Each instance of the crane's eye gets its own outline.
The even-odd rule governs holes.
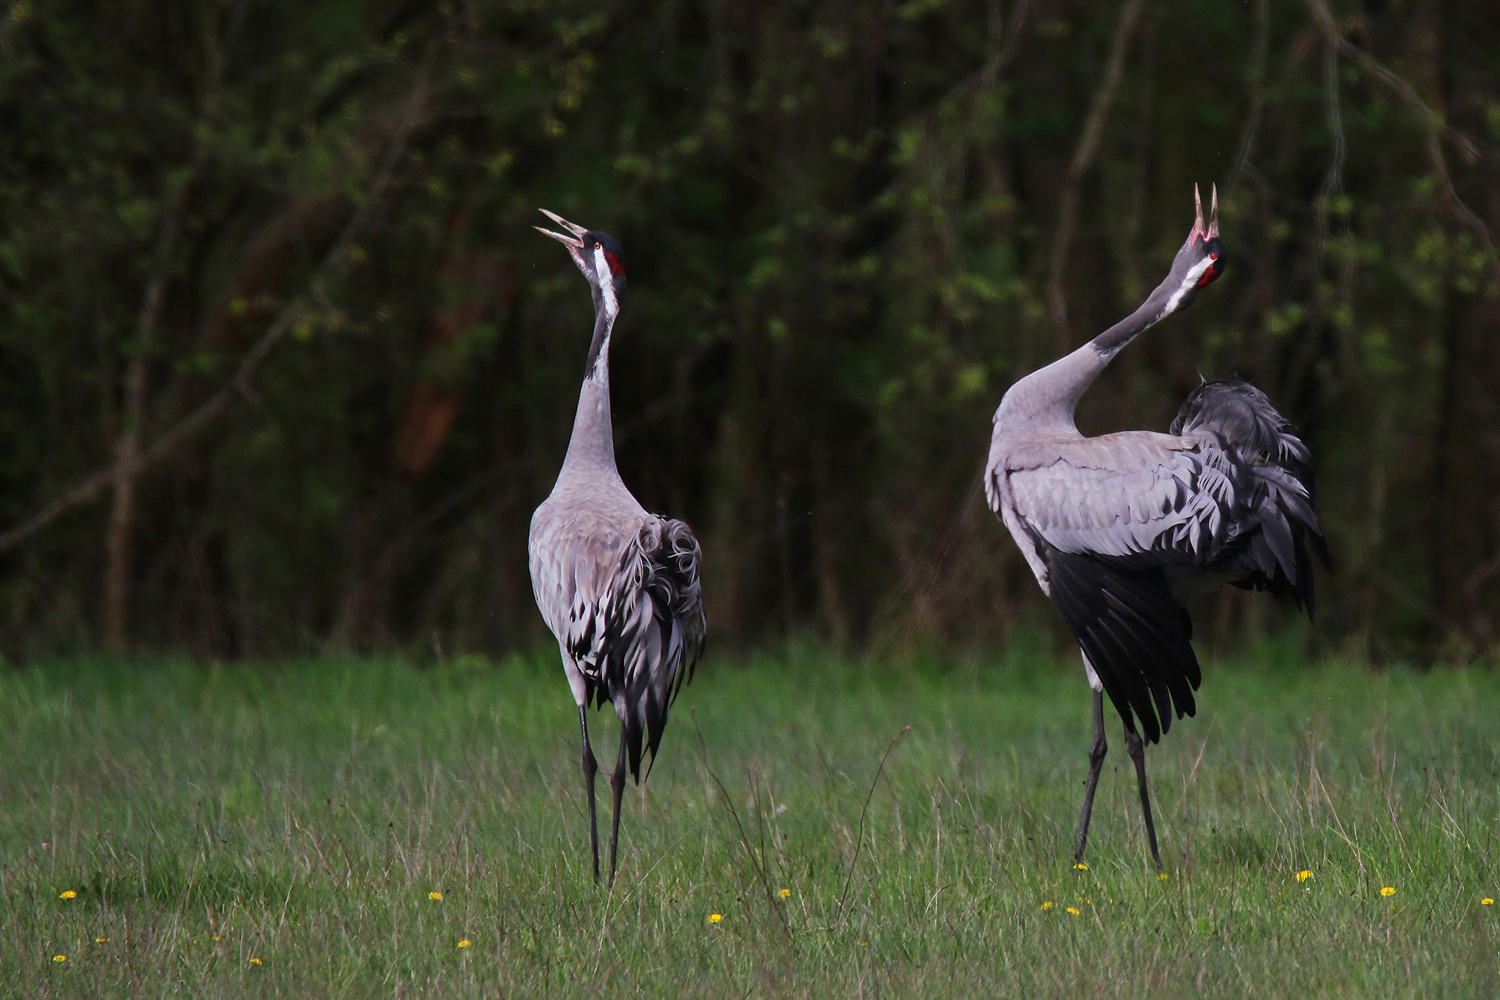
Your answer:
[[[601,244],[600,243],[596,241],[593,245],[593,249],[597,249],[596,250],[601,248]]]
[[[1211,252],[1209,255],[1210,260],[1218,260],[1218,254]]]

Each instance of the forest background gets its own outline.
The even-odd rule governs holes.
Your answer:
[[[1057,629],[1012,541],[984,506],[979,482],[994,408],[1009,383],[1112,323],[1154,286],[1192,224],[1192,184],[1218,184],[1228,272],[1190,311],[1142,337],[1095,387],[1079,411],[1085,432],[1164,427],[1200,375],[1249,377],[1299,426],[1314,451],[1337,572],[1320,580],[1319,642],[1365,658],[1435,663],[1493,653],[1500,645],[1500,23],[1494,4],[1448,2],[943,2],[411,2],[407,0],[16,0],[0,21],[0,653],[12,661],[83,647],[246,659],[328,649],[497,656],[547,640],[526,578],[526,528],[564,453],[591,322],[587,290],[559,247],[530,230],[542,206],[622,240],[631,285],[613,355],[618,454],[624,478],[646,507],[686,518],[701,537],[711,637],[730,646],[808,632],[851,647],[994,644],[1030,620]],[[1208,643],[1285,622],[1265,601],[1215,597],[1198,630]]]

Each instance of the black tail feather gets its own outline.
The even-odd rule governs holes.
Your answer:
[[[1143,737],[1154,744],[1169,729],[1174,713],[1179,718],[1196,714],[1194,692],[1201,680],[1201,671],[1190,643],[1191,621],[1172,597],[1165,574],[1160,568],[1144,570],[1126,568],[1092,556],[1068,553],[1046,546],[1050,592],[1054,602],[1129,731],[1135,732],[1137,720]]]

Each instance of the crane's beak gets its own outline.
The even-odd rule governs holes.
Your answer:
[[[1216,183],[1211,187],[1211,204],[1209,221],[1205,224],[1199,189],[1195,182],[1194,190],[1195,214],[1194,235],[1202,236],[1205,241],[1219,236],[1217,213],[1218,209]]]
[[[545,209],[540,209],[541,212],[554,222],[570,232],[573,236],[569,236],[540,227],[534,227],[537,231],[562,243],[571,249],[578,250],[582,249],[583,243],[580,237],[587,232],[586,228],[569,222],[556,214]]]

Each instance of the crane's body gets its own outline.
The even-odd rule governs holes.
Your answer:
[[[1095,738],[1075,855],[1083,856],[1095,787],[1107,746],[1103,725],[1103,698],[1107,694],[1124,722],[1127,750],[1136,766],[1140,798],[1153,856],[1160,865],[1146,782],[1142,738],[1156,743],[1176,716],[1194,715],[1201,672],[1191,645],[1192,624],[1180,601],[1186,594],[1227,584],[1270,591],[1312,611],[1313,587],[1308,542],[1327,560],[1315,506],[1315,483],[1306,446],[1260,391],[1243,382],[1206,382],[1189,396],[1168,433],[1132,431],[1085,438],[1073,422],[1076,403],[1117,352],[1143,331],[1184,306],[1222,271],[1215,192],[1212,221],[1205,226],[1201,211],[1167,278],[1136,312],[1075,351],[1013,384],[996,411],[985,480],[987,500],[1015,539],[1034,575],[1080,644],[1085,671],[1094,694]]]
[[[621,722],[618,762],[610,780],[614,800],[610,882],[615,878],[621,802],[627,766],[638,782],[645,751],[655,757],[673,700],[701,654],[705,629],[699,579],[700,546],[685,523],[647,512],[627,489],[615,466],[609,380],[609,343],[625,284],[621,249],[611,236],[581,228],[546,212],[573,236],[539,230],[563,243],[592,287],[596,309],[595,328],[567,455],[552,492],[532,515],[528,550],[533,589],[539,610],[558,642],[564,669],[579,712],[595,880],[600,875],[594,785],[597,767],[588,733],[588,708],[611,704]]]

